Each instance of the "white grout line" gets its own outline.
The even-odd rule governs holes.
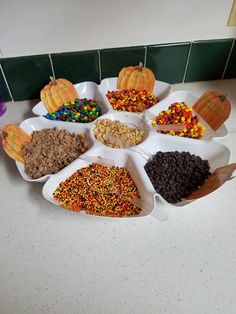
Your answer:
[[[146,67],[147,57],[147,44],[145,47],[144,60],[144,67]]]
[[[99,73],[99,77],[100,83],[102,79],[101,66],[101,61],[100,50],[97,50],[98,55],[98,59]]]
[[[4,79],[6,85],[11,98],[11,101],[14,102],[14,100],[13,96],[11,92],[11,89],[10,88],[7,80],[2,66],[0,62],[0,69]]]
[[[56,79],[55,74],[53,63],[51,56],[51,54],[48,54],[50,62],[52,73],[53,74],[53,78]]]
[[[234,39],[231,46],[227,60],[225,66],[221,79],[224,79],[224,76],[229,62],[232,52],[233,49],[235,44],[235,39]]]
[[[192,47],[193,41],[192,43],[191,41],[189,50],[186,63],[182,82],[183,84],[185,81],[187,71],[189,63],[190,56],[191,54]]]

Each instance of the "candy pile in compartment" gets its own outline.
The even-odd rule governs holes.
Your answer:
[[[93,121],[98,118],[101,114],[101,108],[95,100],[91,99],[83,98],[85,99],[78,99],[78,98],[73,101],[66,103],[61,106],[55,111],[51,113],[47,113],[44,117],[50,120],[81,123],[88,123]]]
[[[202,139],[205,128],[199,123],[199,117],[193,114],[192,108],[183,102],[176,102],[171,104],[166,111],[161,111],[152,121],[153,126],[157,125],[180,124],[185,125],[184,130],[180,131],[176,131],[172,130],[168,131],[161,131],[162,134],[177,135],[183,137],[193,138],[198,139]]]
[[[150,93],[145,90],[140,90],[140,91],[133,89],[129,90],[125,90],[109,91],[106,95],[106,96],[114,110],[120,111],[137,112],[142,112],[142,111],[151,107],[156,104],[159,100],[158,99],[154,94]]]
[[[123,167],[108,167],[98,164],[90,164],[89,166],[79,169],[57,187],[53,194],[54,199],[59,202],[62,207],[78,212],[84,209],[87,214],[103,216],[118,217],[124,217],[138,215],[141,209],[132,204],[129,199],[140,196],[137,188],[127,169]]]

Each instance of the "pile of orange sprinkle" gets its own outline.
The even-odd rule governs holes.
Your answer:
[[[64,181],[59,184],[53,194],[54,199],[59,202],[62,207],[78,212],[82,210],[85,210],[87,214],[116,217],[121,217],[137,215],[141,210],[141,209],[132,204],[129,199],[135,197],[139,197],[139,192],[134,182],[126,168],[122,167],[108,167],[98,164],[92,164],[78,170]]]

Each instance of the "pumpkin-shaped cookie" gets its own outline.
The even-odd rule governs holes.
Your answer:
[[[76,90],[71,82],[63,78],[55,79],[51,77],[50,76],[51,82],[42,89],[40,93],[40,97],[42,101],[47,109],[49,113],[56,111],[59,107],[67,102],[74,101],[77,97],[78,99],[78,94]]]
[[[155,77],[153,73],[149,68],[143,67],[143,65],[141,61],[138,66],[132,66],[124,67],[119,73],[117,83],[117,89],[124,90],[134,89],[137,90],[145,90],[148,92],[152,93],[154,88],[155,81]]]
[[[21,150],[23,144],[24,144],[31,141],[31,136],[29,135],[18,126],[14,124],[8,124],[3,128],[2,133],[2,143],[4,151],[8,154],[8,156],[15,160],[16,160],[24,164],[24,161]]]
[[[202,117],[215,132],[225,121],[226,121],[230,114],[231,109],[231,105],[228,99],[226,94],[223,94],[216,91],[207,91],[201,96],[193,106],[194,111]]]

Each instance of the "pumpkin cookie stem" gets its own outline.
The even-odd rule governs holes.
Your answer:
[[[51,80],[51,84],[54,85],[56,85],[56,81],[54,77],[53,76],[49,76],[50,80]]]
[[[3,131],[0,131],[0,136],[4,139],[6,139],[8,135],[7,132]]]
[[[229,96],[229,92],[227,90],[227,92],[219,96],[219,97],[221,101],[225,101],[225,99]]]
[[[138,68],[139,69],[137,70],[141,72],[143,69],[143,63],[141,62],[139,62]]]

